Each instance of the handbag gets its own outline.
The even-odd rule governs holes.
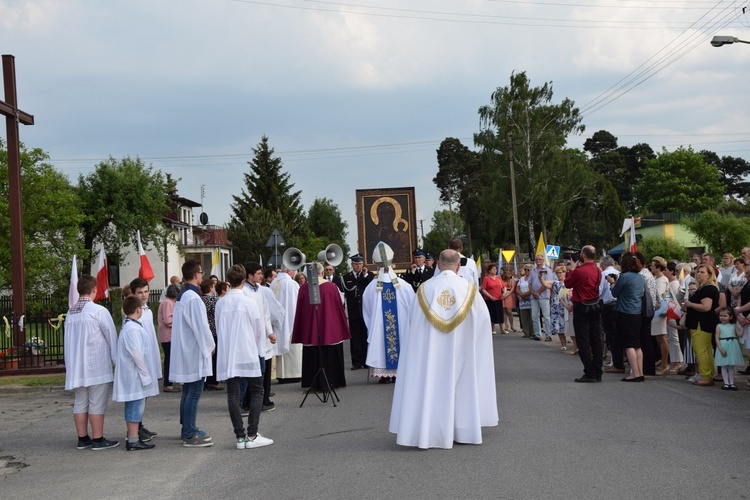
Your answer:
[[[650,293],[646,287],[642,300],[642,316],[644,319],[651,320],[654,316],[654,311],[653,300]]]

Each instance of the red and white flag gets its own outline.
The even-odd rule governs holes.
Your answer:
[[[629,251],[633,253],[637,251],[636,239],[635,228],[636,223],[636,219],[632,217],[624,220],[621,235],[623,235],[629,231]]]
[[[140,236],[140,232],[138,229],[137,234],[138,249],[140,260],[139,277],[143,279],[148,283],[154,278],[154,273],[151,266],[149,261],[143,249],[141,242]]]
[[[77,267],[77,260],[75,254],[72,262],[72,266],[70,278],[69,299],[69,309],[74,307],[74,305],[79,301],[79,295],[77,289],[78,276]]]
[[[102,246],[100,250],[97,272],[96,276],[97,284],[97,292],[94,301],[98,301],[103,300],[109,297],[109,292],[108,269],[106,257]]]

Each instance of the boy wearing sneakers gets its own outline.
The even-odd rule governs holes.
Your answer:
[[[112,366],[117,358],[117,333],[111,315],[107,309],[93,302],[97,292],[97,279],[89,275],[82,275],[76,285],[80,297],[77,303],[69,310],[65,320],[64,351],[64,358],[66,370],[65,390],[75,390],[75,399],[73,408],[74,420],[78,436],[78,450],[90,448],[96,451],[117,447],[120,442],[107,440],[103,436],[103,424],[109,398],[109,384],[113,379]],[[92,438],[87,434],[90,423]]]
[[[148,305],[149,293],[149,287],[148,283],[145,279],[138,277],[131,281],[130,286],[132,294],[141,300],[142,315],[139,321],[146,333],[148,345],[147,351],[148,355],[147,361],[148,367],[158,391],[158,379],[162,379],[161,359],[159,347],[154,323],[153,314]],[[141,439],[147,442],[152,440],[157,434],[145,428],[140,421],[138,434]]]
[[[153,449],[156,445],[145,442],[139,434],[139,426],[141,422],[145,406],[146,397],[158,395],[159,391],[157,374],[153,372],[153,367],[150,362],[152,346],[147,332],[139,321],[142,317],[142,300],[134,294],[123,300],[123,311],[126,316],[120,334],[118,342],[118,353],[113,390],[113,401],[125,402],[124,411],[127,430],[126,451]]]
[[[200,298],[200,283],[204,274],[198,261],[187,261],[182,266],[184,284],[176,303],[173,316],[169,381],[183,384],[180,406],[180,421],[182,425],[182,438],[184,447],[208,447],[213,445],[213,440],[196,426],[198,405],[204,386],[204,378],[212,374],[212,354],[215,348],[215,344],[208,322],[205,304]]]
[[[264,322],[255,302],[243,293],[243,284],[246,277],[245,267],[238,265],[233,265],[226,274],[231,288],[216,304],[215,314],[217,337],[217,381],[227,380],[228,407],[236,439],[236,449],[251,449],[273,444],[273,440],[263,437],[257,432],[263,401],[263,370],[265,363],[261,356],[264,352],[265,334]],[[240,384],[247,383],[247,389],[251,396],[248,419],[247,434],[243,426]],[[272,344],[276,342],[275,336],[270,333],[269,338]]]

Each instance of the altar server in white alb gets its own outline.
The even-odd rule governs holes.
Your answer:
[[[184,447],[208,447],[213,445],[212,439],[197,427],[197,409],[204,385],[204,377],[212,375],[212,354],[215,348],[215,343],[208,323],[206,307],[200,296],[199,286],[204,274],[199,261],[186,261],[182,267],[184,284],[176,303],[173,316],[169,381],[183,384],[180,406],[180,419],[182,423],[182,438]]]
[[[482,444],[482,427],[497,425],[498,421],[493,352],[489,313],[474,284],[456,274],[460,266],[460,255],[454,250],[445,250],[440,254],[439,265],[440,273],[421,285],[417,292],[417,304],[411,309],[408,328],[401,334],[401,350],[389,430],[397,435],[397,444],[422,448],[452,448],[454,442],[469,444]]]
[[[243,283],[247,275],[245,268],[240,265],[233,265],[226,274],[231,288],[217,303],[215,314],[218,345],[217,358],[217,381],[227,380],[228,408],[236,439],[236,448],[241,450],[261,447],[273,444],[273,440],[261,436],[258,432],[258,425],[263,403],[263,372],[265,364],[264,355],[266,340],[266,328],[256,301],[243,292]],[[247,384],[247,391],[250,396],[247,432],[243,426],[241,404],[242,399],[241,386],[243,382]],[[270,342],[275,343],[277,338],[271,333],[269,337]]]
[[[372,260],[380,265],[377,278],[369,283],[362,296],[363,317],[368,333],[368,346],[366,362],[371,377],[380,379],[379,383],[383,384],[395,381],[399,359],[401,336],[408,326],[409,313],[415,299],[415,292],[409,283],[399,281],[391,266],[394,253],[390,246],[380,241],[374,248]]]
[[[88,449],[101,450],[118,446],[119,442],[107,440],[103,436],[104,419],[109,399],[109,383],[113,381],[113,366],[117,358],[117,333],[111,315],[107,309],[92,302],[96,295],[97,280],[91,275],[83,275],[78,279],[77,288],[80,299],[69,311],[65,319],[64,358],[66,370],[65,390],[75,390],[75,398],[73,408],[74,420],[78,436],[78,449]],[[88,433],[89,423],[91,427],[91,437]]]
[[[463,248],[462,240],[457,237],[451,237],[448,242],[448,249],[454,250],[460,254],[460,267],[457,273],[459,276],[463,277],[473,283],[478,287],[479,285],[479,279],[476,261],[470,257],[467,257],[462,254]]]
[[[291,338],[300,286],[293,278],[295,272],[283,266],[281,271],[271,285],[275,297],[282,306],[286,315],[282,335],[277,335],[277,345],[276,372],[280,383],[298,381],[302,374],[302,344],[291,344]]]
[[[153,314],[148,305],[149,293],[149,287],[148,283],[145,279],[138,277],[131,281],[130,286],[132,294],[141,300],[141,306],[142,314],[139,321],[146,333],[149,344],[147,351],[148,357],[149,371],[152,375],[154,379],[154,383],[158,389],[158,379],[162,379],[161,357],[154,323]],[[139,425],[139,437],[146,442],[150,441],[158,434],[147,429],[141,422]]]
[[[153,345],[151,337],[153,334],[148,332],[142,323],[144,306],[141,299],[136,295],[132,295],[123,300],[123,311],[126,316],[118,340],[118,356],[113,387],[113,401],[124,402],[124,412],[127,436],[126,451],[153,449],[155,445],[145,442],[150,436],[143,439],[140,423],[141,424],[147,397],[157,396],[159,392],[158,380],[154,365],[151,361]]]
[[[285,317],[285,311],[270,289],[263,284],[264,274],[262,266],[257,262],[247,262],[244,267],[247,273],[246,279],[242,291],[255,302],[264,322],[267,337],[274,335],[283,328]],[[275,407],[274,403],[269,400],[271,383],[270,374],[274,349],[273,344],[267,343],[260,355],[264,357],[267,375],[264,376],[263,393],[263,411],[272,411]],[[250,393],[245,390],[242,407],[247,408],[250,400]]]

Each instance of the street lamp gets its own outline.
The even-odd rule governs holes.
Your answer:
[[[720,46],[736,43],[741,43],[750,44],[750,41],[741,40],[736,37],[730,36],[714,36],[711,41],[711,45],[715,47],[722,47]]]

